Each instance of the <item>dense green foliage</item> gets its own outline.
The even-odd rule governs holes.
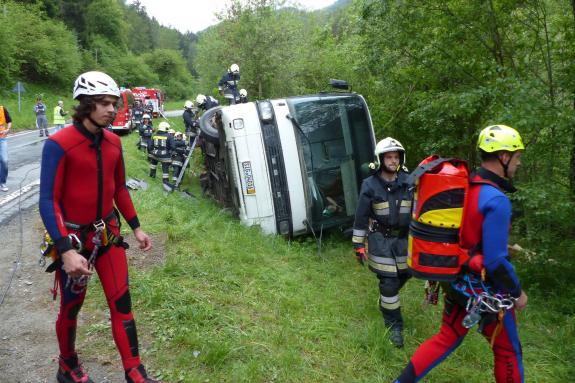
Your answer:
[[[90,70],[102,70],[114,77],[120,85],[127,87],[139,86],[158,87],[166,91],[169,97],[187,98],[192,82],[191,69],[196,37],[193,33],[182,34],[174,29],[160,26],[156,19],[150,17],[138,1],[127,2],[120,0],[33,0],[15,1],[0,1],[0,18],[3,26],[0,30],[0,37],[3,42],[3,64],[0,68],[0,87],[10,90],[18,80],[28,84],[44,84],[56,89],[71,88],[71,84],[80,72]],[[174,68],[168,72],[164,72],[166,61]]]

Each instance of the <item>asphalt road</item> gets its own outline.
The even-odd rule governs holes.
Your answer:
[[[20,209],[25,211],[38,203],[40,164],[41,154],[44,140],[47,138],[38,137],[38,131],[32,130],[8,135],[8,168],[9,170],[7,182],[8,192],[0,192],[0,225],[6,224],[10,218],[14,217]],[[50,128],[51,133],[54,128]]]

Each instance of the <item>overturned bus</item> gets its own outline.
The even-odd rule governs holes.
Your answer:
[[[260,225],[264,233],[277,233],[291,237],[335,227],[348,228],[353,222],[361,182],[367,174],[368,164],[374,161],[375,136],[369,111],[363,96],[353,93],[336,92],[252,102],[210,109],[201,117],[200,126],[204,140],[204,155],[206,172],[201,179],[202,189],[222,204],[232,209],[244,225]]]

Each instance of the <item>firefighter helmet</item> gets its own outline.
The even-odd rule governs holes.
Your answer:
[[[206,101],[206,96],[202,94],[198,94],[198,96],[196,98],[196,102],[199,106],[204,104]]]
[[[169,134],[175,134],[176,132],[173,128],[169,128],[168,131]]]
[[[245,97],[243,98],[247,97],[247,93],[246,89],[240,89],[239,93],[240,97]]]
[[[120,97],[120,92],[116,82],[108,75],[102,72],[96,71],[90,71],[82,74],[75,80],[73,92],[73,98],[77,99],[82,96],[107,95],[111,95],[116,97]]]
[[[380,162],[380,156],[385,153],[392,152],[398,152],[400,155],[400,165],[403,165],[405,162],[405,150],[399,141],[395,139],[390,137],[386,137],[377,143],[374,153]]]
[[[158,131],[161,132],[167,132],[170,128],[170,124],[168,122],[164,121],[162,121],[158,126]]]
[[[239,67],[238,65],[234,63],[233,65],[232,63],[229,69],[230,72],[235,74],[239,73],[240,69],[239,71]]]
[[[188,101],[185,101],[184,107],[185,109],[189,109],[193,108],[193,102],[190,100],[186,100]]]
[[[488,153],[500,151],[508,151],[512,152],[524,149],[524,145],[520,134],[514,129],[505,125],[493,125],[485,128],[480,132],[477,144],[478,148]]]
[[[142,119],[149,119],[151,118],[149,114],[145,113],[144,115],[143,113]]]

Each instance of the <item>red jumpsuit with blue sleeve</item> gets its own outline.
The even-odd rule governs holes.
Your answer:
[[[113,214],[115,206],[133,230],[139,227],[137,215],[125,183],[125,172],[121,141],[115,134],[105,130],[95,136],[81,124],[77,122],[52,135],[46,141],[43,148],[40,184],[40,213],[44,224],[55,244],[60,255],[74,247],[68,234],[75,234],[82,240],[85,253],[89,254],[94,246],[92,239],[94,231],[89,229],[95,221],[106,220],[106,229],[119,238],[119,218]],[[112,245],[96,257],[94,267],[99,276],[110,310],[113,335],[125,369],[136,367],[140,364],[136,327],[132,312],[128,281],[128,269],[124,247]],[[85,298],[86,286],[79,285],[62,270],[58,268],[55,273],[61,292],[60,308],[56,324],[56,330],[61,357],[67,359],[76,355],[75,340],[77,316]]]
[[[462,237],[463,248],[478,248],[484,259],[483,265],[487,276],[486,285],[495,292],[510,295],[516,298],[521,295],[521,286],[507,252],[508,236],[511,218],[511,202],[503,191],[511,192],[515,190],[508,181],[485,169],[481,168],[472,178],[464,218]],[[395,383],[409,383],[419,381],[461,344],[469,330],[461,324],[466,314],[466,298],[456,287],[464,284],[460,280],[453,282],[453,288],[447,288],[442,322],[439,332],[425,342],[416,350],[409,363]],[[511,383],[524,382],[524,373],[521,346],[516,323],[515,310],[506,310],[499,326],[500,332],[491,339],[499,324],[493,314],[485,315],[480,323],[480,332],[488,340],[493,341],[494,369],[495,380],[499,383]]]

